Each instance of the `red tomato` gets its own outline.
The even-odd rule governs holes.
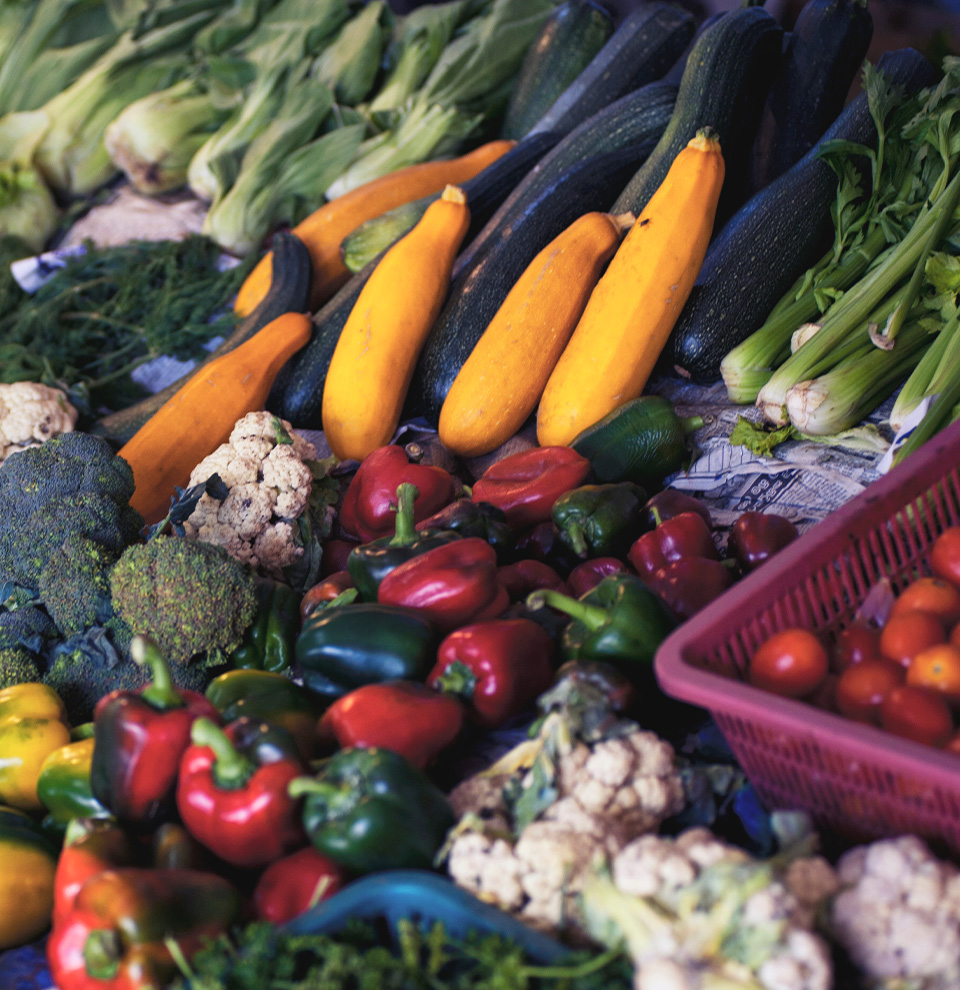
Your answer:
[[[881,706],[881,726],[893,734],[933,746],[942,746],[949,740],[954,730],[950,708],[942,696],[932,689],[913,685],[904,684],[893,689],[886,697]]]
[[[954,526],[943,531],[934,542],[931,548],[930,559],[930,565],[934,575],[960,586],[960,527]]]
[[[788,697],[799,698],[810,694],[816,690],[827,675],[829,666],[827,652],[816,635],[808,630],[796,628],[784,630],[772,636],[760,646],[751,659],[749,670],[750,683],[765,690]]]
[[[942,621],[931,613],[923,611],[902,611],[898,614],[890,616],[881,633],[880,640],[880,651],[883,657],[907,666],[916,654],[929,647],[944,642],[946,638]]]
[[[881,659],[880,648],[880,628],[860,622],[855,622],[838,633],[832,654],[832,666],[838,672],[842,672],[852,665],[867,660]]]
[[[881,705],[890,692],[904,682],[905,670],[901,665],[885,659],[868,659],[850,666],[839,677],[836,690],[836,707],[839,712],[849,718],[859,721],[879,723]]]
[[[949,643],[936,645],[918,653],[911,662],[906,673],[906,683],[929,688],[937,691],[949,702],[954,705],[960,704],[960,647]]]
[[[909,584],[895,599],[890,613],[891,617],[906,611],[925,611],[936,615],[948,628],[960,619],[960,590],[949,581],[938,577],[921,577]]]

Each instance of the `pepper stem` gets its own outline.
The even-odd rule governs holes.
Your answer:
[[[562,612],[581,622],[591,631],[596,631],[602,628],[610,622],[609,611],[601,606],[587,603],[563,594],[552,589],[540,589],[531,593],[526,600],[527,607],[532,610],[537,610],[545,605]]]
[[[242,788],[253,774],[257,766],[250,759],[239,753],[224,731],[207,717],[200,717],[193,722],[191,728],[191,742],[196,745],[208,747],[214,751],[215,761],[212,768],[214,781],[219,788],[229,790]]]
[[[687,435],[704,426],[704,420],[702,416],[694,416],[690,417],[680,417],[680,424],[683,434]]]
[[[169,666],[155,643],[146,637],[135,636],[131,642],[130,649],[132,659],[138,664],[148,667],[152,681],[141,691],[142,698],[155,709],[162,711],[184,707],[185,703],[172,681]]]
[[[416,537],[414,510],[414,503],[419,494],[419,490],[413,483],[403,482],[397,486],[397,506],[396,510],[395,535],[390,541],[389,546],[406,546],[413,542]]]
[[[119,963],[123,948],[118,932],[113,929],[94,929],[87,937],[83,947],[83,956],[86,975],[92,979],[105,981],[115,979],[119,970]]]
[[[289,782],[287,790],[289,797],[298,798],[302,796],[313,796],[323,798],[330,809],[336,809],[341,806],[353,802],[356,798],[349,787],[343,787],[311,777],[305,776],[295,778]]]
[[[473,698],[477,682],[477,676],[467,665],[459,660],[455,660],[446,667],[441,675],[432,681],[432,686],[439,689],[443,692],[470,700]]]
[[[585,526],[580,522],[572,521],[564,525],[563,530],[571,548],[581,559],[586,559],[588,554],[588,547],[585,536]]]

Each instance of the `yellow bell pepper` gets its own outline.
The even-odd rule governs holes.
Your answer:
[[[0,690],[0,801],[16,808],[32,811],[42,810],[43,806],[37,794],[37,782],[43,762],[50,753],[70,742],[70,731],[63,702],[53,689],[41,683],[25,683]]]
[[[57,851],[28,817],[12,809],[0,807],[0,951],[15,947],[41,935],[49,925],[52,910]]]

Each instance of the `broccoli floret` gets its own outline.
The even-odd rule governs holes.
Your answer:
[[[23,683],[33,682],[41,680],[42,672],[40,664],[36,656],[27,649],[18,646],[14,647],[0,648],[0,689]]]
[[[0,581],[9,581],[36,590],[42,569],[68,536],[78,534],[92,538],[118,553],[138,537],[144,521],[128,504],[134,488],[132,474],[128,464],[114,453],[106,440],[77,432],[56,437],[39,446],[21,451],[9,457],[0,468],[0,504],[4,505],[4,512],[0,518]]]
[[[40,574],[38,588],[43,603],[61,633],[66,636],[79,632],[88,627],[104,623],[113,616],[110,589],[109,573],[118,555],[90,538],[73,533],[63,542],[59,552],[51,555]]]
[[[111,593],[115,611],[135,633],[152,639],[172,665],[182,664],[201,654],[208,664],[221,663],[225,654],[239,646],[256,613],[256,586],[253,572],[230,556],[222,547],[201,541],[173,536],[164,536],[126,549],[111,572]]]
[[[83,634],[71,637],[55,648],[49,667],[43,677],[43,682],[54,688],[63,700],[71,724],[77,725],[91,720],[95,706],[101,697],[114,690],[137,690],[150,680],[150,671],[134,662],[127,651],[121,652],[107,626],[87,629]],[[173,681],[180,688],[203,691],[216,672],[200,665],[179,665],[170,670]]]
[[[0,648],[12,648],[20,646],[36,654],[43,654],[48,641],[58,638],[59,633],[55,624],[44,609],[34,606],[25,606],[12,611],[0,610]]]

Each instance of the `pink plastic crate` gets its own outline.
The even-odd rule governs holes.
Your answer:
[[[801,702],[775,696],[744,683],[747,661],[759,644],[775,632],[795,625],[817,630],[829,638],[848,623],[873,582],[887,576],[898,590],[913,576],[928,573],[927,549],[946,526],[960,525],[960,421],[747,577],[679,628],[663,643],[655,659],[656,676],[665,693],[709,710],[753,785],[770,807],[808,809],[819,826],[855,840],[912,832],[928,839],[940,839],[960,853],[960,756],[902,739]]]

